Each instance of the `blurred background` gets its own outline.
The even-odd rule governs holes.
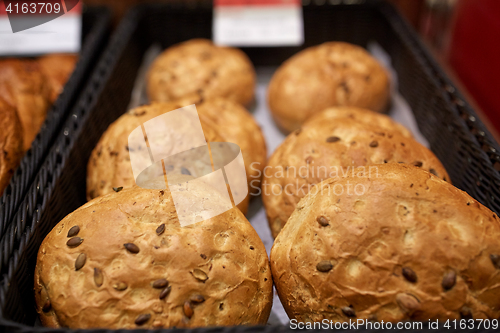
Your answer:
[[[386,0],[396,6],[420,35],[448,75],[452,77],[463,93],[479,114],[499,143],[500,140],[500,66],[500,0]],[[97,4],[110,6],[113,10],[116,23],[122,17],[129,7],[138,3],[155,2],[153,0],[83,0],[89,4]],[[323,3],[327,1],[342,2],[338,0],[303,0],[303,2],[316,2]],[[342,0],[351,3],[363,2],[371,0]],[[184,0],[189,3],[194,1]]]

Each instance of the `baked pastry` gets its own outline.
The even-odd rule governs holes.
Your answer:
[[[333,107],[324,114],[317,115],[304,124],[302,128],[289,135],[282,144],[278,147],[269,160],[262,184],[262,198],[268,220],[273,235],[275,238],[294,210],[300,199],[305,196],[311,187],[321,181],[344,173],[351,172],[354,167],[373,164],[396,163],[403,163],[414,164],[432,172],[441,178],[449,180],[446,170],[432,152],[410,137],[409,132],[386,116],[365,110],[359,116],[332,119],[337,109]],[[346,114],[360,112],[351,107]],[[365,116],[368,112],[372,116]]]
[[[169,102],[180,98],[197,96],[205,98],[224,97],[244,105],[252,101],[254,94],[254,88],[256,80],[256,75],[252,64],[246,55],[241,51],[234,48],[215,46],[210,40],[200,39],[194,39],[170,47],[157,57],[150,68],[147,77],[147,90],[150,101]]]
[[[291,217],[276,239],[271,252],[271,267],[278,294],[289,318],[304,322],[327,320],[345,321],[362,319],[389,322],[408,320],[418,321],[456,319],[495,319],[500,317],[500,224],[498,216],[464,192],[424,170],[408,165],[392,163],[378,166],[370,175],[368,168],[358,168],[352,173],[323,181],[301,200]]]
[[[249,113],[241,106],[234,102],[220,98],[198,102],[200,98],[186,99],[173,103],[155,103],[132,110],[121,117],[111,125],[103,135],[92,153],[88,164],[87,189],[87,196],[89,200],[98,196],[112,192],[114,187],[129,187],[135,184],[129,158],[128,135],[138,126],[142,123],[166,112],[188,105],[196,103],[197,109],[207,142],[233,142],[241,148],[247,174],[247,179],[251,189],[258,189],[262,170],[265,165],[266,155],[265,142],[260,129]],[[249,197],[237,206],[246,214]],[[187,127],[181,130],[189,134],[193,128]],[[190,169],[193,175],[195,171]],[[177,134],[182,135],[182,131]],[[107,151],[111,153],[102,153]]]
[[[298,128],[312,115],[332,106],[356,106],[382,112],[388,107],[390,96],[389,77],[385,69],[366,51],[361,47],[342,42],[328,42],[323,44],[305,49],[292,57],[280,66],[271,79],[268,90],[268,101],[272,115],[279,127],[288,132],[292,131]]]
[[[249,193],[255,194],[260,192],[260,184],[264,167],[265,167],[267,158],[267,153],[265,141],[263,134],[259,126],[249,112],[243,107],[235,102],[222,98],[215,98],[200,101],[196,103],[197,110],[203,121],[202,125],[207,124],[214,128],[222,137],[227,142],[231,142],[237,144],[241,149],[245,164],[249,189]]]
[[[130,150],[134,150],[129,145],[129,135],[136,128],[148,120],[168,112],[194,103],[198,99],[184,99],[177,102],[163,103],[155,103],[136,108],[123,115],[108,127],[91,154],[87,168],[87,200],[112,192],[114,188],[123,187],[128,188],[136,184],[130,160]],[[199,177],[213,172],[210,157],[207,150],[202,152],[203,156],[195,156],[201,163],[186,165],[171,165],[172,170],[185,168],[185,173]],[[190,147],[183,148],[178,145],[183,144],[182,137],[192,136],[193,128],[192,124],[185,124],[184,128],[180,126],[175,133],[165,132],[162,139],[169,142],[161,146],[167,151],[171,151],[170,143],[172,139],[179,143],[176,148],[187,151]],[[206,142],[226,142],[216,129],[209,124],[207,119],[199,112],[200,122],[201,122]],[[245,215],[248,209],[249,195],[237,206]],[[146,158],[142,163],[147,167],[150,163],[150,159]],[[158,176],[163,173],[148,175],[151,177]]]
[[[178,109],[191,103],[178,102],[180,103],[155,103],[138,107],[127,112],[110,125],[101,138],[92,152],[88,163],[87,172],[87,199],[90,200],[99,196],[113,192],[113,188],[127,188],[135,185],[135,181],[130,159],[129,136],[134,129],[140,126],[145,122],[164,113]],[[208,125],[203,126],[205,138],[207,142],[219,142],[224,141],[217,131]],[[189,124],[174,133],[165,132],[165,140],[177,137],[181,138],[190,135],[193,130]],[[149,159],[144,161],[146,167],[151,163]],[[201,167],[209,167],[211,171],[211,166],[204,165]],[[165,146],[164,149],[171,149],[171,147]],[[174,140],[180,143],[180,140]]]
[[[43,326],[78,328],[152,328],[248,325],[265,324],[270,314],[272,303],[272,279],[265,247],[252,226],[238,209],[231,209],[220,215],[197,223],[181,227],[170,192],[166,190],[143,189],[137,186],[94,199],[67,216],[54,227],[40,246],[35,273],[35,295],[38,312]],[[204,197],[210,206],[224,205],[219,192],[202,183],[193,183],[188,191],[177,191],[176,195]]]
[[[21,124],[18,117],[16,110],[0,98],[0,128],[2,129],[0,132],[0,147],[3,152],[0,156],[0,196],[2,195],[16,169],[19,164],[23,154],[23,140]]]
[[[50,103],[49,98],[50,92],[50,88],[46,79],[42,73],[39,64],[33,60],[5,59],[0,61],[0,97],[8,104],[17,110],[22,126],[24,149],[25,151],[29,149],[33,140],[44,122]]]
[[[40,68],[50,87],[50,97],[51,104],[55,102],[62,91],[78,60],[78,56],[71,54],[49,54],[41,57],[37,60],[40,66]]]
[[[76,63],[77,57],[73,55],[61,55],[55,54],[41,57],[37,59],[19,59],[13,58],[0,60],[0,96],[8,105],[17,110],[22,127],[23,139],[23,148],[26,152],[31,146],[32,142],[38,133],[45,120],[50,105],[54,103],[64,86]]]

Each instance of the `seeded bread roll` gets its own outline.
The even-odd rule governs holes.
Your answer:
[[[272,303],[272,282],[268,259],[264,245],[251,225],[239,210],[234,208],[220,215],[201,222],[181,227],[170,192],[166,190],[156,190],[134,187],[94,199],[67,216],[48,234],[39,249],[35,274],[35,295],[38,312],[43,326],[78,328],[152,328],[248,325],[265,324],[270,314]],[[223,201],[219,193],[203,183],[195,183],[186,191],[178,191],[176,195],[206,198],[209,207],[221,205]]]
[[[55,102],[62,91],[74,68],[78,59],[77,55],[67,54],[51,54],[38,58],[38,63],[40,64],[40,68],[50,87],[50,98],[51,104]]]
[[[110,125],[99,141],[97,145],[92,152],[87,167],[87,199],[90,200],[99,196],[114,192],[113,188],[123,187],[128,188],[135,185],[135,181],[131,165],[129,151],[130,149],[128,139],[131,132],[136,128],[145,122],[164,113],[175,110],[184,106],[191,104],[190,102],[181,102],[177,103],[155,103],[138,107],[127,112]],[[214,128],[206,124],[203,128],[206,142],[217,142],[224,141]],[[175,138],[180,138],[191,135],[192,128],[188,126],[185,128],[179,128],[176,133],[165,132],[165,139],[172,139],[180,144],[180,140],[175,140]],[[148,166],[151,162],[147,160],[143,162]],[[171,147],[163,147],[168,150]]]
[[[241,51],[234,48],[215,46],[210,40],[195,39],[172,46],[164,51],[154,62],[149,70],[147,80],[147,90],[150,101],[167,102],[180,98],[197,96],[205,98],[224,97],[239,103],[246,105],[253,100],[256,77],[254,68],[247,56]]]
[[[87,200],[113,192],[113,188],[123,187],[127,188],[136,185],[131,165],[128,142],[129,135],[136,128],[145,122],[155,117],[170,111],[195,103],[197,99],[186,98],[177,102],[161,103],[156,103],[139,107],[129,111],[110,125],[91,154],[87,168]],[[206,142],[225,142],[226,140],[213,125],[211,120],[202,113],[205,108],[197,107],[205,136]],[[165,132],[164,139],[174,141],[182,145],[182,138],[192,136],[193,127],[188,124],[184,127],[178,129],[175,133]],[[196,170],[189,167],[186,172],[194,176],[200,176],[211,172],[211,164],[203,164]],[[248,207],[249,195],[238,206],[245,214]],[[166,143],[163,148],[168,152],[171,148]],[[149,166],[150,159],[143,161]],[[210,162],[210,158],[203,159]]]
[[[23,154],[23,143],[22,128],[16,110],[0,98],[0,148],[3,152],[0,156],[0,196],[2,195],[10,180],[15,170],[18,166]]]
[[[0,97],[8,104],[17,110],[22,126],[24,150],[28,150],[31,146],[32,141],[36,136],[45,119],[50,103],[49,98],[50,92],[50,88],[45,78],[40,69],[38,62],[31,60],[6,59],[0,61]]]
[[[288,132],[292,131],[298,128],[312,115],[332,106],[355,106],[369,109],[380,112],[385,111],[389,103],[390,94],[389,87],[389,77],[385,69],[367,52],[362,48],[351,44],[340,42],[330,42],[305,49],[286,61],[276,72],[270,81],[268,93],[268,101],[273,116],[279,127]]]
[[[380,165],[370,174],[367,168],[356,169],[354,173],[326,180],[319,184],[301,201],[285,226],[276,239],[271,252],[271,267],[278,294],[289,317],[301,321],[320,321],[324,319],[343,321],[362,319],[390,322],[409,320],[418,321],[456,319],[492,319],[500,317],[500,222],[497,215],[457,188],[424,170],[412,166],[399,164]]]
[[[419,166],[434,173],[441,178],[449,180],[446,170],[432,152],[410,137],[409,132],[386,116],[368,111],[361,111],[351,108],[339,112],[339,119],[334,120],[336,109],[327,110],[325,115],[320,114],[304,124],[302,128],[289,135],[282,144],[278,147],[269,160],[263,179],[262,192],[262,197],[272,234],[275,238],[294,210],[299,200],[306,195],[311,187],[323,180],[352,171],[354,167],[373,164],[396,163],[407,163]],[[340,117],[341,112],[348,114],[361,113],[353,117]]]

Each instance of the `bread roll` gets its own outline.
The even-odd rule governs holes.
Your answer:
[[[270,314],[272,303],[272,282],[268,259],[264,246],[254,229],[238,209],[232,209],[220,215],[201,222],[181,227],[170,192],[166,190],[143,189],[136,186],[92,200],[64,218],[47,236],[39,249],[35,274],[35,295],[37,308],[42,324],[49,327],[90,328],[151,328],[249,325],[265,324]],[[207,205],[214,206],[221,205],[223,200],[218,192],[203,183],[194,183],[188,191],[178,191],[176,195],[207,198]]]
[[[66,83],[73,71],[77,61],[78,61],[78,56],[71,54],[50,54],[38,58],[38,63],[40,64],[40,68],[50,87],[50,99],[51,103],[55,102],[62,91]]]
[[[382,112],[388,107],[390,95],[389,84],[389,77],[385,69],[367,52],[361,47],[342,42],[330,42],[308,48],[296,54],[279,67],[269,83],[268,100],[272,114],[276,122],[284,131],[289,132],[298,128],[312,115],[332,106],[354,106]]]
[[[351,108],[347,110],[334,108],[311,119],[299,130],[289,135],[273,154],[269,160],[263,178],[262,197],[270,227],[275,238],[294,210],[299,200],[306,195],[310,188],[322,180],[349,172],[355,167],[373,164],[396,163],[414,164],[434,173],[441,178],[449,180],[446,170],[432,152],[410,137],[408,131],[388,117],[371,111]],[[342,117],[342,113],[359,115]],[[339,112],[338,119],[334,119],[337,112]]]
[[[0,128],[2,129],[0,132],[0,146],[3,152],[0,156],[0,196],[2,195],[10,180],[19,164],[23,154],[23,143],[22,128],[16,110],[0,98]]]
[[[251,62],[243,52],[234,48],[215,46],[211,41],[202,39],[195,39],[172,46],[164,51],[154,62],[149,70],[147,78],[147,88],[149,100],[159,102],[169,102],[180,98],[196,96],[206,98],[223,97],[239,103],[245,105],[252,101],[254,94],[254,89],[256,78],[255,71]]]
[[[149,106],[144,106],[134,110],[122,116],[109,127],[92,153],[88,166],[87,189],[88,199],[111,192],[113,187],[130,186],[135,184],[129,160],[128,137],[131,131],[142,123],[161,114],[187,105],[196,103],[197,109],[206,138],[210,142],[232,142],[238,145],[241,149],[245,164],[248,184],[254,193],[259,190],[262,170],[265,166],[267,152],[263,135],[258,125],[250,114],[240,105],[227,99],[217,98],[210,100],[202,100],[198,98],[187,98],[174,103],[156,103]],[[249,197],[239,206],[245,214]],[[101,155],[103,150],[107,150],[114,153]],[[190,132],[192,128],[186,128],[185,132]]]
[[[131,110],[124,114],[108,127],[92,152],[88,163],[87,172],[87,199],[90,200],[99,196],[113,192],[113,188],[123,187],[127,188],[135,185],[135,181],[131,165],[129,151],[130,149],[128,140],[129,136],[133,130],[148,120],[190,104],[189,103],[154,103],[150,105],[145,105]],[[165,132],[165,140],[172,140],[180,143],[180,140],[174,139],[191,135],[192,128],[189,126],[178,129],[176,133]],[[207,142],[216,142],[223,141],[222,137],[210,126],[206,125],[204,128],[204,134]],[[150,164],[150,160],[144,160],[146,166]],[[164,149],[168,150],[172,148],[165,145]]]
[[[22,126],[24,149],[25,151],[29,149],[33,140],[36,136],[45,120],[46,115],[50,104],[49,98],[50,92],[50,87],[46,79],[42,73],[39,64],[33,60],[5,59],[0,61],[0,97],[8,104],[17,110]]]
[[[456,319],[492,319],[500,317],[500,221],[496,215],[467,194],[421,168],[400,164],[376,165],[376,169],[360,168],[347,175],[323,181],[301,200],[296,209],[276,239],[271,252],[271,267],[278,294],[290,318],[305,322],[322,320],[345,321],[362,319],[389,322],[412,320],[418,321]]]

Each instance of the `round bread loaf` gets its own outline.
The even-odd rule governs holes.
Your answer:
[[[46,115],[50,104],[49,100],[50,88],[43,74],[37,61],[31,60],[7,59],[0,61],[0,98],[3,98],[6,103],[17,110],[22,126],[23,134],[24,150],[28,150],[31,146],[32,141],[36,136],[45,120]]]
[[[136,108],[123,115],[109,126],[92,152],[87,166],[87,199],[91,199],[112,192],[114,188],[123,187],[127,188],[136,184],[131,166],[128,142],[129,135],[136,128],[145,122],[164,113],[195,103],[196,98],[191,99],[187,98],[177,102],[161,103],[155,103]],[[249,159],[265,153],[265,147],[258,148],[257,141],[248,131],[257,128],[256,123],[247,119],[252,117],[245,114],[245,110],[233,103],[221,101],[216,101],[203,107],[204,103],[196,105],[204,133],[207,142],[218,142],[233,141],[242,148],[243,154],[250,152]],[[188,124],[173,133],[165,132],[165,140],[174,141],[182,145],[183,137],[192,135],[193,128]],[[190,167],[186,170],[194,176],[201,176],[211,172],[211,164],[198,165],[197,170]],[[245,214],[248,208],[249,196],[237,206]],[[234,117],[238,118],[238,122],[231,125],[239,129],[239,135],[232,127],[217,126],[231,123]],[[210,161],[210,156],[200,156],[199,161]],[[228,137],[221,136],[219,130],[227,131]],[[171,148],[167,143],[163,148],[168,152]],[[256,143],[251,152],[245,148],[251,146]],[[215,120],[217,112],[220,112],[219,117]],[[151,160],[147,159],[144,163],[149,164]],[[227,106],[232,110],[224,110]]]
[[[153,63],[149,70],[147,78],[147,90],[150,101],[167,102],[186,97],[198,96],[204,98],[223,97],[245,105],[252,101],[254,94],[254,89],[256,78],[255,71],[252,64],[246,55],[238,49],[226,47],[215,46],[211,41],[202,39],[195,39],[173,46],[164,51]]]
[[[181,102],[177,103],[172,102],[170,103],[154,103],[149,105],[141,106],[131,110],[124,114],[109,126],[92,152],[88,163],[87,172],[87,199],[90,200],[99,196],[113,192],[113,188],[123,187],[128,188],[135,185],[135,181],[131,165],[129,152],[130,150],[128,138],[132,131],[143,124],[147,121],[153,118],[190,104]],[[193,128],[188,123],[185,127],[179,128],[175,133],[165,132],[165,140],[178,142],[179,145],[183,144],[182,138],[191,135]],[[205,138],[207,142],[219,142],[224,140],[214,128],[209,125],[204,124],[203,127]],[[164,148],[167,152],[172,148],[165,144]],[[150,159],[143,161],[146,166],[150,164]]]
[[[289,59],[276,71],[270,82],[268,92],[268,100],[271,112],[278,126],[288,132],[292,131],[298,128],[312,115],[332,106],[355,106],[369,109],[380,112],[385,111],[388,106],[390,97],[389,77],[385,69],[367,52],[361,47],[341,42],[330,42],[305,49]]]
[[[146,328],[251,325],[265,324],[270,314],[272,303],[272,279],[265,247],[252,226],[238,209],[232,209],[218,216],[193,224],[181,227],[170,192],[166,190],[143,189],[136,186],[92,200],[64,218],[46,237],[39,249],[35,274],[35,295],[38,312],[43,326],[78,328]],[[218,191],[202,183],[193,183],[187,191],[179,191],[175,194],[190,200],[190,196],[205,198],[209,208],[223,204],[223,200]]]
[[[408,131],[387,116],[366,110],[362,111],[352,108],[347,110],[332,108],[324,114],[320,114],[305,123],[303,127],[287,137],[270,158],[263,177],[262,188],[262,197],[272,234],[275,238],[294,210],[299,200],[306,195],[311,187],[323,180],[347,173],[357,166],[395,162],[413,164],[429,170],[445,180],[449,180],[446,170],[432,152],[410,137]],[[356,116],[341,118],[341,113],[352,114],[360,113]],[[336,111],[339,111],[339,117],[334,119]]]
[[[3,152],[0,156],[0,196],[2,195],[10,180],[15,170],[18,166],[23,155],[23,141],[22,128],[16,110],[0,98],[0,128],[2,129],[0,132],[0,148]]]
[[[38,62],[41,70],[47,81],[50,87],[50,98],[51,104],[55,102],[62,91],[74,68],[78,59],[77,55],[69,54],[51,54],[38,58]]]
[[[322,320],[345,321],[361,319],[390,322],[409,320],[418,321],[456,319],[492,319],[500,317],[500,222],[497,215],[457,188],[424,170],[412,166],[392,163],[378,166],[376,170],[357,169],[351,174],[323,181],[301,200],[291,217],[276,239],[271,252],[271,267],[278,294],[290,318],[305,322]]]

